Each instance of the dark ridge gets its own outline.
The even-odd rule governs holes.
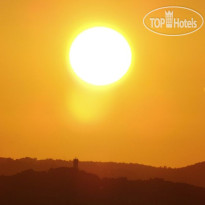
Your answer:
[[[41,171],[27,170],[12,176],[0,176],[0,204],[5,205],[130,205],[205,205],[205,189],[186,184],[169,182],[162,179],[138,180],[129,180],[125,178],[104,178],[102,179],[95,175],[91,174],[72,168],[59,168],[55,169],[51,169],[47,171]]]
[[[147,180],[151,178],[162,178],[169,181],[176,182],[180,182],[190,184],[197,186],[205,187],[205,162],[198,163],[196,164],[181,168],[156,167],[138,164],[131,163],[129,164],[125,163],[103,162],[80,162],[79,167],[80,169],[90,173],[95,174],[102,178],[105,177],[113,178],[126,177],[131,180]],[[56,160],[49,159],[43,160],[39,160],[30,158],[26,158],[14,160],[9,158],[0,158],[0,175],[12,175],[17,173],[28,169],[32,169],[36,171],[45,171],[51,168],[66,167],[72,167],[72,161]]]

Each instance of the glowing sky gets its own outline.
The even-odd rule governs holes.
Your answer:
[[[10,1],[1,1],[0,6],[0,107],[0,156],[17,158],[26,156],[42,158],[52,158],[71,159],[76,156],[81,160],[131,162],[135,162],[153,165],[181,166],[205,160],[205,39],[205,27],[190,35],[178,37],[170,37],[157,35],[147,30],[143,24],[143,17],[151,10],[162,6],[175,5],[191,8],[205,16],[205,2],[200,0],[192,1],[171,1],[105,0],[101,1],[93,0],[44,0],[12,0]],[[93,26],[108,26],[121,32],[130,43],[132,51],[133,59],[130,71],[126,77],[112,85],[98,88],[79,82],[69,70],[67,58],[70,45],[78,33]]]

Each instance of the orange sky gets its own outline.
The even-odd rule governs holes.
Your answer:
[[[17,158],[27,156],[41,158],[53,158],[70,159],[76,156],[81,160],[131,162],[135,162],[153,165],[182,166],[205,160],[205,39],[205,27],[194,33],[186,36],[176,37],[161,36],[148,31],[143,24],[143,16],[153,9],[164,6],[176,5],[191,8],[205,16],[205,2],[200,0],[192,1],[165,1],[111,0],[98,1],[94,0],[22,0],[1,1],[0,6],[0,111],[0,156]],[[133,61],[129,73],[121,80],[113,85],[100,88],[79,82],[71,72],[67,60],[69,47],[74,37],[81,31],[92,26],[108,26],[119,31],[126,37],[130,44],[133,52]]]

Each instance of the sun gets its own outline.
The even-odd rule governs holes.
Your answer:
[[[71,66],[76,75],[82,80],[90,84],[99,86],[106,85],[116,82],[124,76],[128,70],[131,64],[131,60],[132,56],[130,47],[126,39],[118,32],[110,28],[104,27],[94,27],[84,31],[77,36],[74,40],[71,46],[69,54],[69,58]]]

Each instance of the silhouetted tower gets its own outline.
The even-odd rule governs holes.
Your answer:
[[[76,157],[74,160],[73,158],[73,168],[76,170],[78,170],[78,165],[79,161]]]

